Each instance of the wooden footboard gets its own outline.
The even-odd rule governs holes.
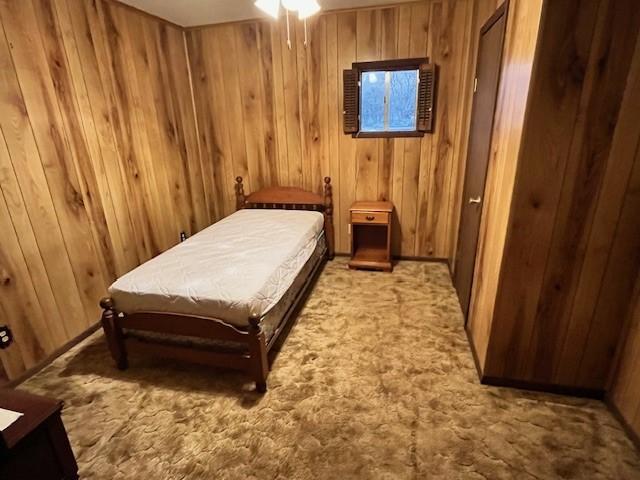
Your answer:
[[[265,337],[260,324],[260,318],[253,316],[249,318],[250,325],[246,332],[219,320],[186,315],[156,312],[141,312],[130,314],[116,311],[112,298],[105,298],[100,302],[103,309],[102,324],[111,354],[118,368],[126,369],[128,365],[128,351],[132,350],[149,353],[164,357],[196,363],[245,371],[256,383],[256,390],[260,392],[266,391],[266,381],[269,370]],[[239,351],[219,351],[142,341],[136,338],[126,338],[124,329],[138,330],[165,334],[231,342],[241,347]]]

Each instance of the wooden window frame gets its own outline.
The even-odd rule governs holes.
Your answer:
[[[360,103],[361,89],[361,82],[363,73],[371,71],[381,71],[420,70],[421,66],[430,64],[428,57],[418,57],[412,58],[352,63],[352,70],[356,72],[358,83],[357,95],[358,131],[350,133],[353,138],[391,138],[414,137],[423,137],[426,133],[430,133],[433,129],[421,130],[419,127],[419,120],[418,116],[420,107],[418,98],[416,100],[416,130],[397,131],[364,132],[360,130],[360,119],[361,107]]]

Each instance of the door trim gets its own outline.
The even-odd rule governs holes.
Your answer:
[[[503,15],[507,15],[508,13],[509,0],[505,0],[504,3],[499,6],[496,10],[483,25],[480,30],[480,37],[487,32]],[[504,42],[504,35],[503,37],[503,44]],[[506,24],[505,29],[506,31]]]

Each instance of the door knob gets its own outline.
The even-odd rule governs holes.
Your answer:
[[[470,197],[468,203],[471,204],[480,204],[481,202],[481,197],[479,196],[477,197]]]

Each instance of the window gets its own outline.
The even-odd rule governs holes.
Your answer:
[[[432,131],[433,117],[433,97],[435,68],[424,59],[410,59],[381,62],[354,63],[353,69],[344,71],[344,113],[345,133],[350,133],[357,137],[416,136]]]
[[[417,68],[410,70],[386,71],[368,71],[362,73],[360,83],[360,132],[398,132],[417,131],[417,96],[419,77]]]

